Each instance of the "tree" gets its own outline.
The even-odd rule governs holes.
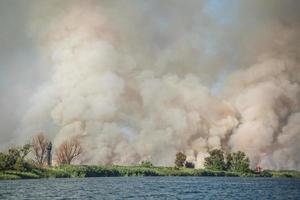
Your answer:
[[[78,158],[81,153],[82,153],[82,148],[79,139],[79,137],[75,136],[77,137],[74,137],[69,140],[65,140],[56,150],[56,156],[58,164],[71,164],[71,162]]]
[[[249,159],[244,152],[238,151],[239,152],[230,153],[227,157],[227,169],[231,171],[240,172],[249,172],[250,170],[249,165],[250,167],[250,161]]]
[[[179,151],[176,155],[175,163],[176,167],[183,167],[186,160],[186,155],[184,153],[180,152]]]
[[[226,159],[227,160],[225,166],[226,170],[230,170],[231,166],[232,158],[232,153],[228,153]]]
[[[226,168],[225,162],[224,159],[224,153],[223,151],[218,149],[214,149],[214,150],[209,151],[209,155],[211,156],[205,158],[205,161],[204,166],[207,168],[215,170],[225,170]]]
[[[34,157],[35,162],[39,165],[43,165],[46,160],[47,151],[47,147],[49,143],[49,140],[45,137],[43,133],[40,133],[33,138],[32,142],[32,146]]]
[[[0,152],[0,170],[4,170],[9,169],[9,159],[8,154],[6,154],[2,152]]]
[[[29,144],[25,144],[21,149],[20,147],[19,154],[22,160],[23,159],[24,160],[27,155],[31,152],[31,145]]]
[[[26,162],[25,157],[29,154],[30,150],[30,146],[31,145],[27,144],[22,147],[13,147],[9,149],[7,153],[0,152],[0,170],[14,170],[24,171],[30,169],[31,167],[27,161]]]

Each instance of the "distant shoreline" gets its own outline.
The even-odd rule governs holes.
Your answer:
[[[12,170],[0,171],[0,180],[12,180],[25,179],[58,178],[74,178],[97,177],[111,177],[134,176],[203,176],[226,177],[277,177],[296,178],[300,178],[300,171],[286,170],[277,171],[269,170],[265,170],[259,173],[251,172],[245,173],[226,171],[216,171],[205,169],[197,169],[181,168],[177,169],[173,167],[152,167],[130,166],[99,166],[77,165],[68,165],[64,166],[47,168],[37,168],[27,172]]]

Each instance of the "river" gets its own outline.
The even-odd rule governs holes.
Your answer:
[[[238,199],[251,199],[255,200],[260,199],[268,200],[281,199],[300,199],[300,179],[276,178],[251,178],[229,177],[97,177],[99,178],[65,179],[47,179],[25,180],[16,180],[0,181],[0,199],[36,199],[40,200],[49,199],[211,199],[215,200],[220,199],[229,199],[233,200]]]

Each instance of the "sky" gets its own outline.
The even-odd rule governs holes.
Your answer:
[[[189,0],[141,1],[137,0],[121,1],[95,0],[37,1],[0,0],[0,144],[2,150],[11,145],[29,142],[33,135],[43,131],[56,146],[66,139],[78,135],[87,151],[79,162],[96,164],[133,164],[146,159],[158,165],[170,165],[176,152],[183,151],[199,168],[208,151],[214,148],[220,148],[226,151],[244,150],[252,161],[252,165],[259,163],[265,167],[277,169],[300,169],[300,158],[298,154],[300,138],[300,128],[297,123],[300,118],[299,110],[300,76],[299,63],[300,3],[296,0],[245,1],[229,0]]]

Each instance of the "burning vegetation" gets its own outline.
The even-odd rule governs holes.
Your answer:
[[[187,160],[187,156],[183,152],[178,152],[175,157],[174,163],[174,167],[155,167],[150,161],[144,160],[137,166],[119,166],[113,165],[109,166],[93,166],[69,165],[81,156],[83,150],[78,137],[74,137],[61,143],[55,150],[55,166],[51,166],[52,153],[49,147],[50,141],[42,134],[38,134],[33,139],[31,144],[27,144],[22,147],[14,147],[5,152],[0,152],[0,179],[29,178],[69,177],[113,176],[199,176],[260,176],[269,177],[273,175],[277,176],[296,177],[300,175],[295,172],[286,173],[267,171],[257,168],[254,170],[250,169],[250,161],[244,152],[239,151],[231,153],[225,153],[219,149],[211,150],[205,160],[204,169],[195,169],[194,163]]]
[[[77,136],[64,142],[56,148],[54,158],[56,166],[46,165],[46,161],[51,164],[51,151],[47,148],[48,153],[44,153],[45,146],[52,144],[42,134],[35,136],[31,144],[27,144],[22,147],[12,147],[6,152],[0,152],[0,179],[40,178],[94,177],[105,176],[239,176],[274,177],[300,177],[300,172],[294,171],[276,171],[264,170],[256,168],[255,170],[250,169],[250,161],[243,152],[225,153],[219,149],[211,150],[205,160],[204,169],[194,169],[194,163],[187,160],[187,156],[183,152],[178,152],[175,157],[174,163],[175,167],[158,167],[153,165],[150,161],[144,160],[138,165],[128,166],[108,165],[104,166],[86,165],[69,165],[74,161],[82,154],[83,150]]]

